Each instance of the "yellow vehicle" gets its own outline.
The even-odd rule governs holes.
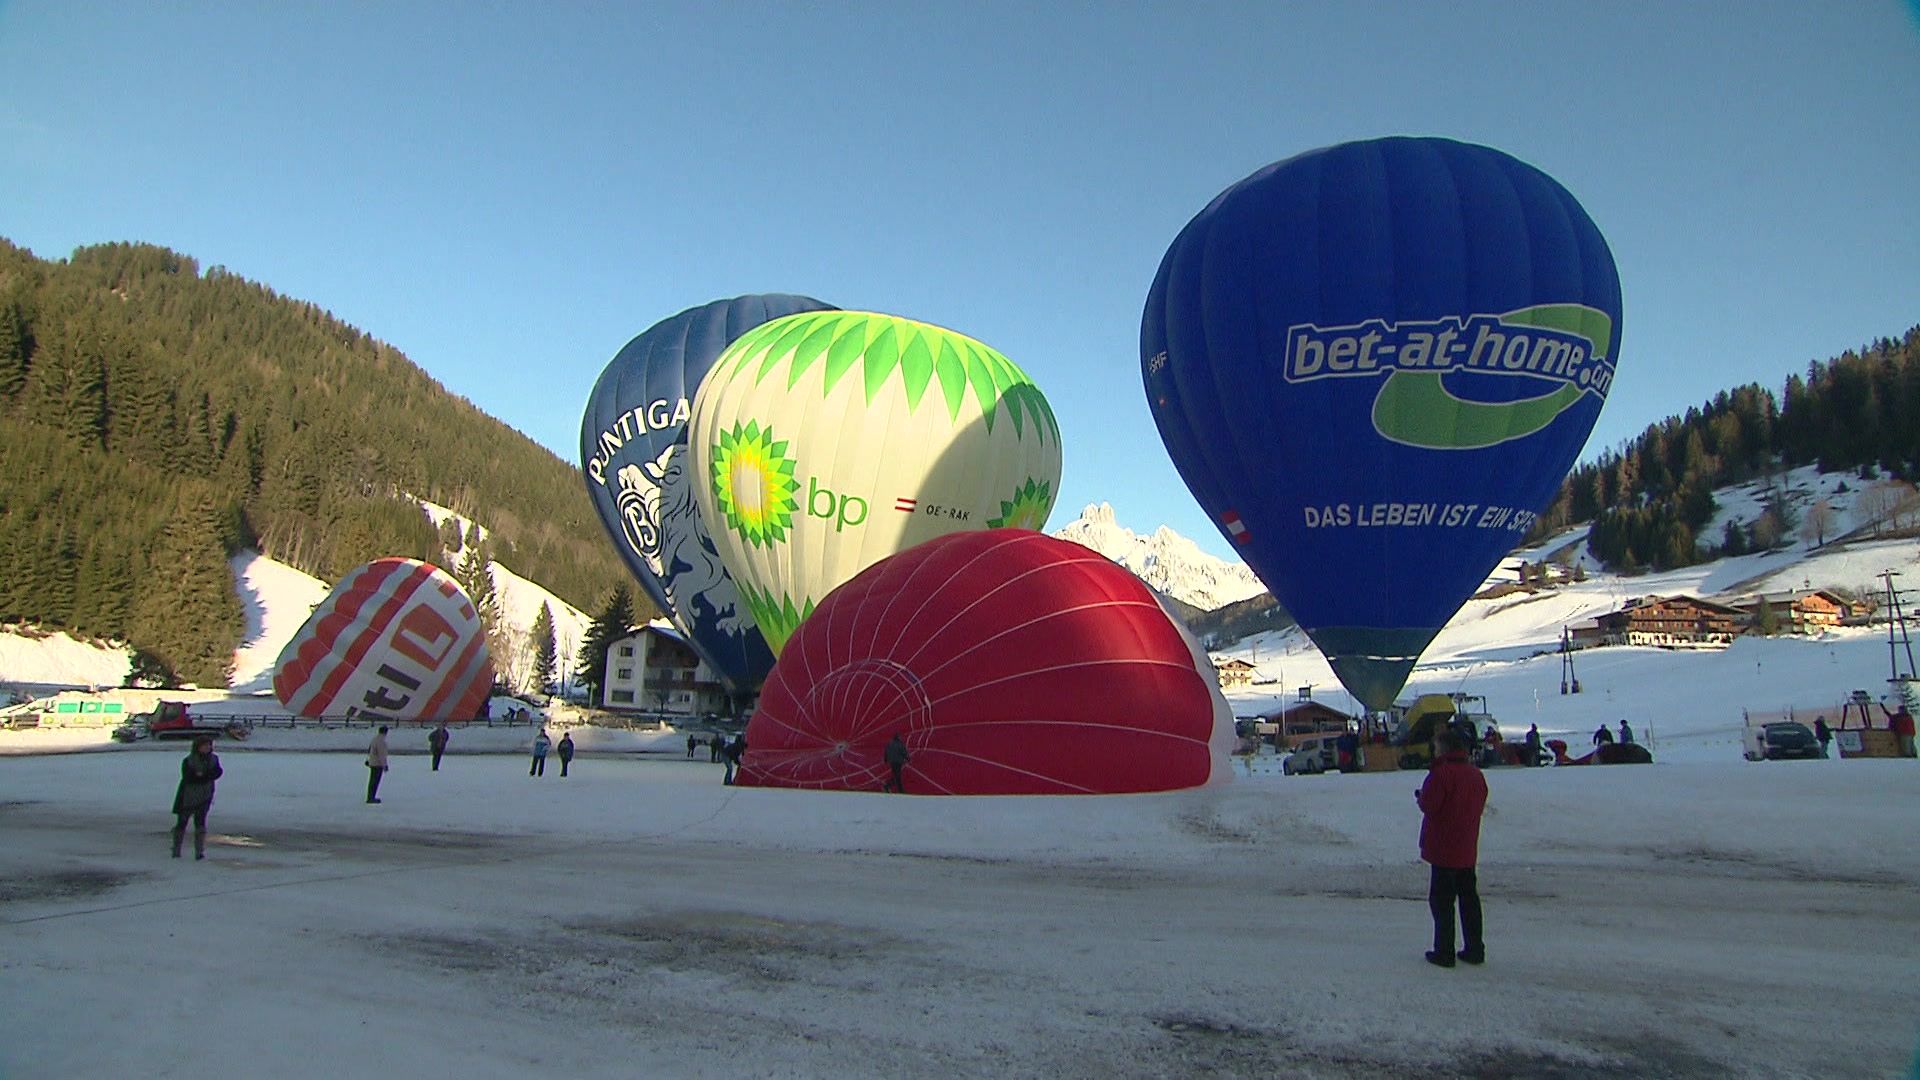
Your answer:
[[[1434,741],[1440,732],[1453,722],[1457,714],[1455,699],[1447,694],[1427,694],[1416,698],[1410,705],[1393,707],[1395,723],[1393,741],[1399,752],[1398,763],[1402,769],[1426,769],[1435,757]]]

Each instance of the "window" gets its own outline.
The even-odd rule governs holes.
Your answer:
[[[631,680],[633,668],[620,668],[616,669],[616,678],[620,680]]]
[[[623,658],[631,658],[634,654],[634,648],[630,645],[621,645],[618,650],[618,655]]]
[[[628,690],[616,690],[611,692],[609,698],[612,702],[630,704],[634,702],[634,695],[632,691]]]

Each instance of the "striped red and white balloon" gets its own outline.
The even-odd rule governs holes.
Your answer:
[[[1085,547],[1028,530],[998,529],[948,534],[883,559],[830,592],[782,650],[746,730],[748,748],[738,783],[775,787],[879,791],[887,774],[883,748],[899,732],[912,756],[904,778],[907,793],[963,795],[1087,794],[1174,790],[1225,780],[1233,730],[1231,713],[1205,654],[1132,573]]]
[[[283,649],[272,681],[277,699],[290,710],[305,717],[352,716],[374,719],[467,719],[476,715],[489,693],[494,675],[483,628],[473,605],[453,577],[434,566],[414,559],[382,558],[347,573]]]

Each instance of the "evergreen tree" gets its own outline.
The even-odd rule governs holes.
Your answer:
[[[549,604],[543,602],[531,630],[535,649],[534,676],[536,685],[542,694],[553,693],[557,669],[557,640],[555,626]]]
[[[613,642],[628,635],[635,626],[631,592],[624,582],[615,586],[600,614],[590,626],[582,641],[579,665],[575,672],[576,680],[589,686],[591,703],[600,705],[606,666],[607,652]]]
[[[211,496],[205,496],[171,515],[138,582],[132,613],[132,638],[182,680],[204,687],[228,686],[234,652],[243,633],[243,613],[220,539],[219,512]]]

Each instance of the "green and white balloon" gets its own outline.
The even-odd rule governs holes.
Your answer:
[[[696,497],[722,559],[776,656],[796,627],[831,589],[888,555],[949,532],[998,527],[1043,529],[1057,494],[1062,460],[1058,424],[1044,396],[1025,373],[997,351],[957,332],[904,318],[866,312],[824,311],[797,314],[763,324],[736,340],[713,365],[696,394],[688,427]]]

